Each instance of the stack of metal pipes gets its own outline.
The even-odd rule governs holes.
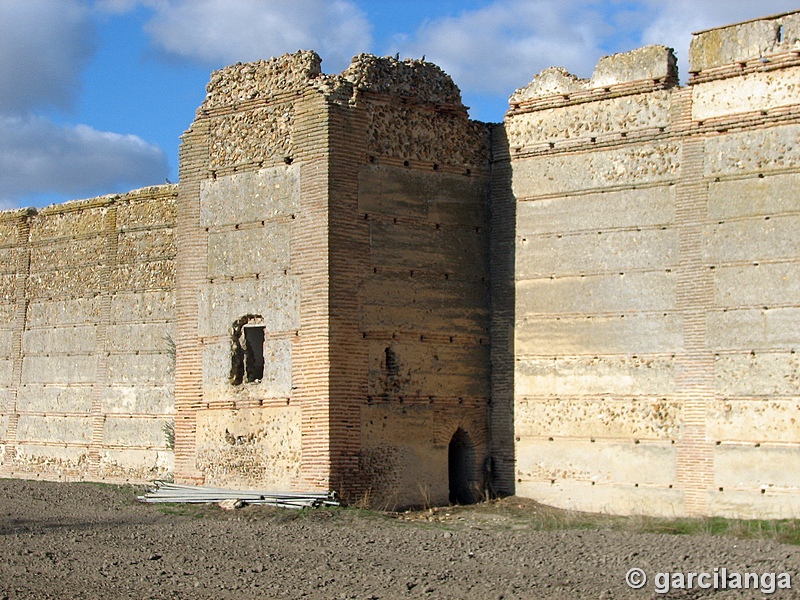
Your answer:
[[[183,485],[159,481],[153,483],[157,488],[138,497],[138,501],[150,503],[209,503],[238,502],[242,505],[268,505],[286,508],[313,508],[321,506],[339,506],[334,492],[283,492],[239,490]]]

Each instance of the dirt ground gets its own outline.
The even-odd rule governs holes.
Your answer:
[[[638,533],[601,528],[562,529],[569,517],[527,501],[509,498],[478,506],[389,515],[351,509],[290,510],[251,506],[230,512],[207,506],[139,504],[134,498],[141,488],[1,479],[0,484],[0,599],[230,598],[403,599],[673,598],[800,598],[800,547],[768,541],[705,536]],[[711,572],[724,567],[729,572],[789,572],[796,591],[778,592],[684,589],[657,594],[654,580],[659,572]],[[650,579],[641,590],[631,590],[624,581],[630,568],[641,567]]]

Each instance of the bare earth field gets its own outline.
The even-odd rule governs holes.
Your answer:
[[[800,547],[767,540],[708,535],[715,526],[709,521],[706,535],[674,535],[642,532],[653,525],[566,513],[512,497],[475,506],[432,510],[396,515],[346,509],[294,510],[252,507],[226,512],[214,506],[146,505],[134,500],[142,488],[1,479],[0,484],[0,599],[231,598],[387,599],[690,598],[800,598]],[[653,583],[658,572],[712,572],[723,567],[729,572],[789,572],[794,590],[766,594],[759,590],[679,589],[660,594]],[[649,580],[642,590],[630,590],[624,579],[631,567],[643,568]]]

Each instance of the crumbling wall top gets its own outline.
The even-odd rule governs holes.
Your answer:
[[[416,98],[418,101],[445,104],[461,104],[461,94],[459,89],[450,77],[437,65],[423,60],[413,59],[400,60],[394,57],[379,57],[369,54],[360,54],[353,58],[351,65],[340,75],[358,90]]]
[[[303,86],[321,75],[321,58],[315,51],[302,50],[291,54],[285,54],[280,57],[246,63],[238,63],[213,72],[207,87],[207,96],[202,108],[209,109],[270,96],[275,93]]]
[[[601,57],[590,79],[580,79],[559,66],[546,69],[536,76],[528,86],[516,90],[509,100],[513,104],[528,100],[585,91],[638,81],[664,82],[668,84],[677,84],[678,78],[677,63],[673,49],[660,45],[650,45],[627,52]]]
[[[706,69],[763,57],[767,55],[792,51],[800,48],[800,11],[795,11],[694,33],[689,52],[690,72],[696,73]]]

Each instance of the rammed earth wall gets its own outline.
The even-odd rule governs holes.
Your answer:
[[[595,511],[669,515],[700,514],[757,517],[786,517],[798,514],[800,431],[797,427],[798,390],[796,350],[800,342],[795,272],[798,267],[798,168],[794,157],[798,139],[798,13],[794,13],[695,34],[690,53],[690,87],[677,88],[673,52],[660,46],[603,58],[591,80],[579,80],[560,70],[547,70],[514,95],[505,122],[516,205],[514,421],[517,493],[564,507]]]
[[[0,336],[2,416],[2,474],[67,478],[149,479],[173,472],[172,446],[174,337],[174,227],[177,186],[164,186],[54,206],[39,210],[8,211],[0,216],[3,261]]]
[[[94,479],[144,479],[170,474],[180,481],[249,488],[338,490],[345,498],[384,507],[473,500],[487,493],[515,493],[567,508],[618,513],[789,518],[800,511],[798,318],[800,126],[800,13],[790,13],[695,34],[688,87],[679,87],[673,50],[656,45],[601,59],[590,81],[553,67],[513,94],[503,125],[472,122],[451,79],[432,63],[359,55],[341,75],[325,75],[313,51],[228,67],[212,75],[206,100],[182,141],[180,184],[29,211],[0,213],[0,441],[3,474]]]

